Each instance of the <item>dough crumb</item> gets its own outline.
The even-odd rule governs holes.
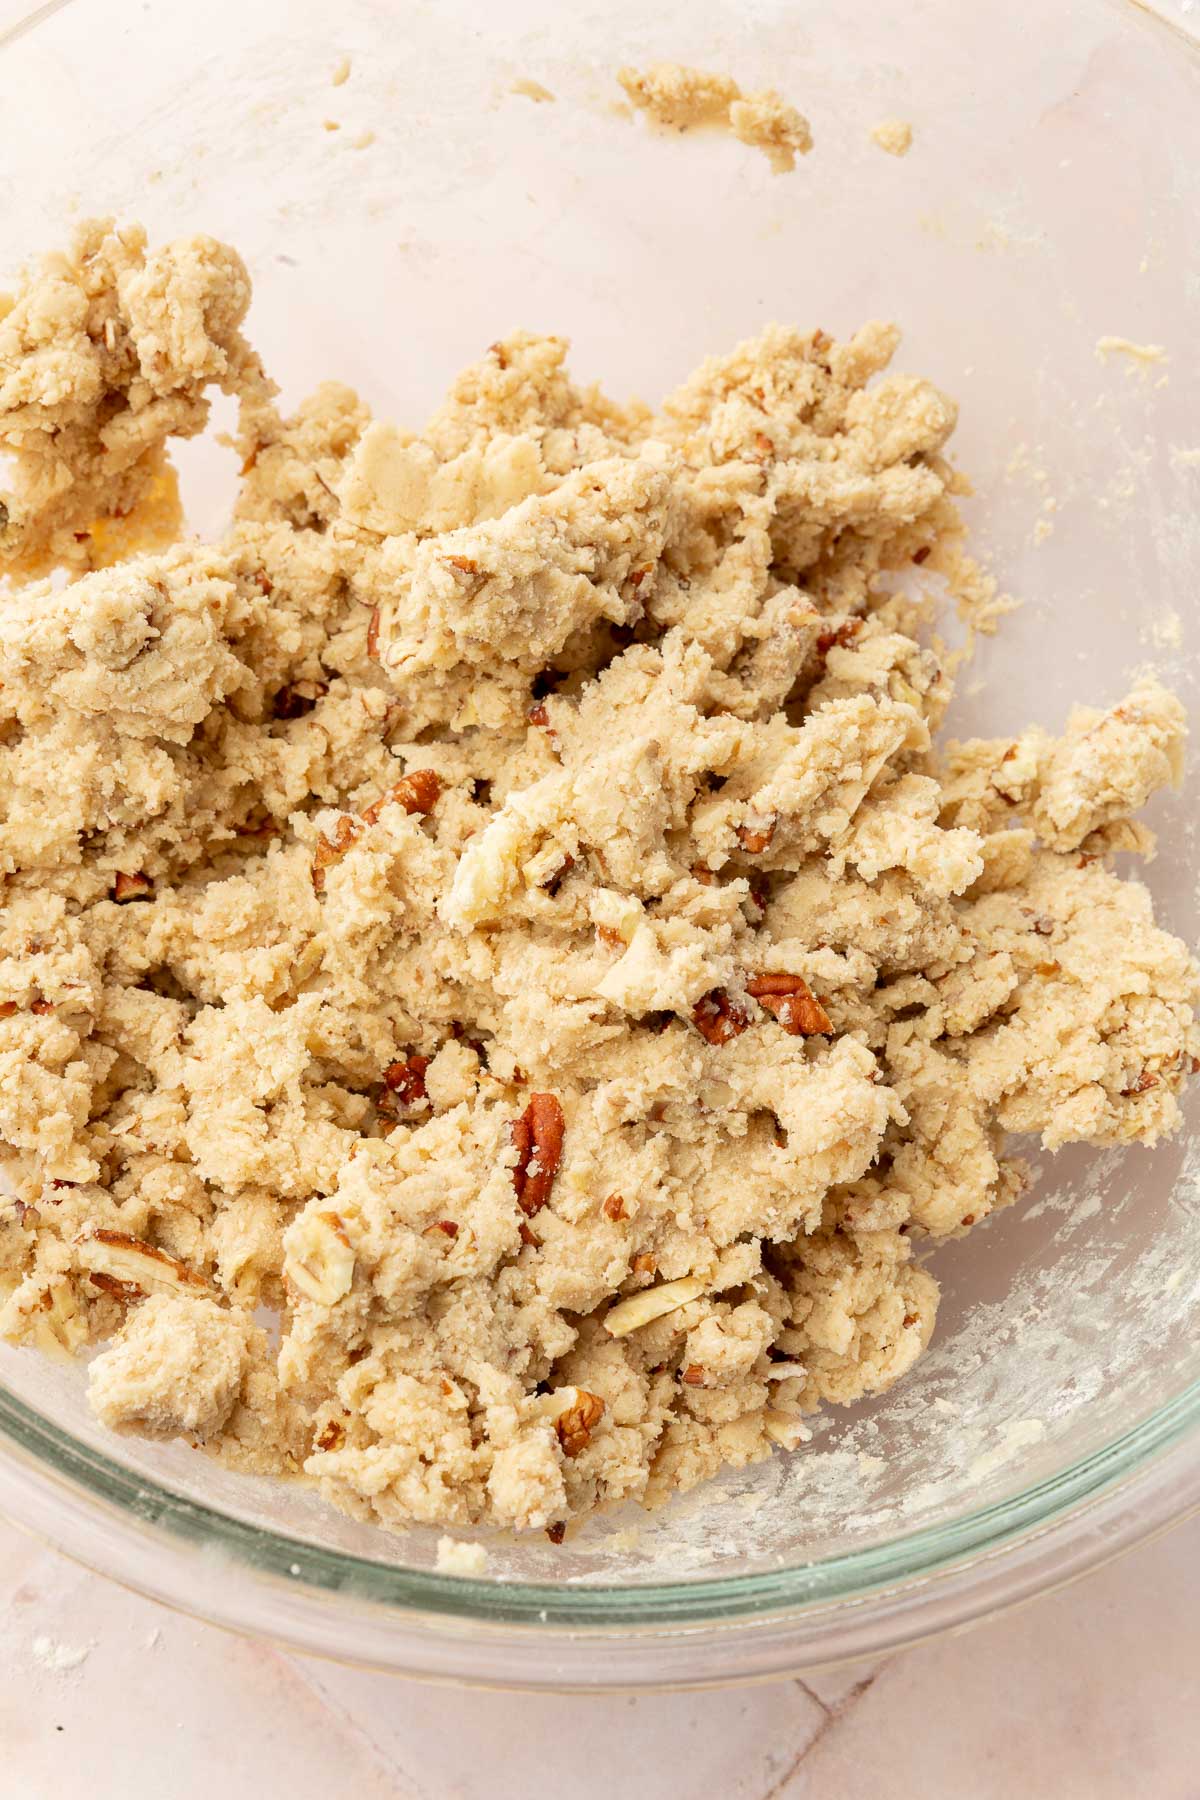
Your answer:
[[[895,157],[904,157],[912,145],[913,133],[911,123],[897,117],[888,117],[877,123],[872,129],[870,134],[874,143],[886,153]]]
[[[40,1635],[33,1640],[32,1648],[34,1657],[42,1667],[57,1673],[69,1672],[80,1668],[90,1655],[93,1645],[74,1647],[56,1641],[45,1635]]]
[[[449,1536],[442,1536],[438,1539],[435,1566],[438,1573],[468,1578],[477,1578],[485,1572],[488,1561],[488,1554],[484,1544],[456,1539]]]
[[[660,63],[643,72],[624,67],[617,76],[631,102],[656,124],[681,132],[703,127],[727,129],[741,141],[764,152],[777,174],[794,170],[796,156],[809,153],[813,142],[808,121],[772,88],[746,95],[732,78],[676,64]]]
[[[1114,335],[1104,335],[1097,340],[1095,351],[1098,360],[1107,363],[1114,354],[1130,358],[1127,372],[1131,373],[1137,370],[1144,373],[1154,366],[1165,364],[1169,360],[1165,347],[1152,343],[1136,343],[1125,337]]]
[[[351,59],[347,56],[343,56],[334,67],[331,76],[331,86],[338,87],[345,84],[351,74]]]
[[[510,91],[515,95],[524,97],[536,103],[554,102],[556,96],[540,82],[530,77],[518,77],[511,85]]]

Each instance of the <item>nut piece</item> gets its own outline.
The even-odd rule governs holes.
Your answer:
[[[96,1271],[138,1291],[139,1296],[151,1293],[208,1292],[208,1284],[203,1277],[161,1249],[129,1234],[105,1228],[91,1228],[74,1239],[81,1263],[91,1272]]]
[[[118,872],[115,877],[112,892],[112,898],[118,905],[135,901],[153,901],[155,897],[154,883],[148,876],[141,872],[130,874]]]
[[[45,1290],[31,1319],[33,1343],[41,1350],[60,1360],[73,1357],[87,1339],[87,1325],[76,1302],[70,1283],[64,1281]]]
[[[723,989],[714,989],[698,1001],[693,1011],[692,1021],[696,1028],[709,1043],[718,1046],[746,1030],[750,1023],[749,1015],[734,1003]]]
[[[283,1270],[286,1280],[298,1292],[319,1305],[332,1306],[351,1290],[355,1267],[355,1254],[340,1216],[331,1209],[301,1213],[284,1234],[285,1256]]]
[[[424,816],[431,811],[441,792],[441,780],[432,769],[420,769],[407,774],[362,812],[361,816],[366,825],[375,824],[388,804],[400,804],[408,814]]]
[[[362,833],[363,825],[350,815],[343,815],[338,821],[332,841],[322,836],[317,841],[312,869],[312,884],[315,892],[322,893],[325,888],[325,871],[343,858]]]
[[[749,854],[759,854],[769,847],[774,835],[775,826],[773,822],[765,828],[755,828],[745,824],[738,826],[736,834],[740,847]]]
[[[532,1416],[552,1419],[564,1455],[572,1459],[587,1448],[593,1431],[607,1408],[601,1396],[571,1385],[534,1398],[530,1410]]]
[[[790,1451],[794,1450],[811,1435],[800,1416],[775,1408],[767,1408],[762,1415],[764,1431],[771,1439],[785,1449]]]
[[[511,1123],[511,1134],[518,1153],[518,1160],[512,1172],[518,1204],[527,1217],[532,1217],[546,1204],[561,1160],[565,1125],[562,1109],[556,1095],[535,1092],[523,1113]]]
[[[700,1297],[705,1291],[705,1281],[693,1275],[672,1280],[625,1298],[609,1309],[602,1324],[611,1337],[620,1338]]]
[[[375,606],[371,613],[366,634],[366,648],[369,659],[378,659],[379,649],[379,633],[381,617],[380,606]]]
[[[279,688],[272,703],[272,712],[275,720],[290,721],[306,715],[312,711],[318,702],[328,691],[328,684],[310,679],[302,679]]]
[[[418,1053],[411,1053],[389,1065],[384,1072],[385,1089],[376,1102],[377,1111],[383,1118],[398,1123],[408,1111],[426,1103],[428,1098],[424,1078],[430,1059]]]
[[[747,992],[772,1014],[790,1035],[813,1035],[830,1033],[833,1025],[823,1006],[814,996],[802,977],[785,973],[769,973],[750,978],[746,984]]]
[[[618,1222],[628,1218],[628,1213],[623,1196],[618,1193],[613,1193],[606,1198],[601,1209],[604,1216],[612,1222]]]

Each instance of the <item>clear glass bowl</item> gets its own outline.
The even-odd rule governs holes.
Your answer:
[[[389,6],[385,0],[214,0],[202,10],[82,0],[39,9],[1,41],[0,183],[9,255],[50,247],[82,211],[142,218],[155,238],[205,228],[238,244],[256,276],[252,335],[291,398],[330,374],[357,385],[379,413],[417,424],[459,366],[517,324],[570,334],[577,373],[656,398],[702,357],[778,317],[841,332],[882,313],[906,328],[898,365],[930,375],[962,402],[957,458],[974,479],[977,538],[1021,608],[980,651],[961,688],[951,726],[988,732],[1061,719],[1071,699],[1113,702],[1138,666],[1152,662],[1194,705],[1200,605],[1200,270],[1200,58],[1185,34],[1131,5],[1080,0],[1013,8],[1010,0],[879,0],[870,10],[779,0],[619,0],[568,9],[546,0]],[[635,1686],[748,1678],[882,1650],[1015,1601],[1072,1575],[1200,1502],[1200,1194],[1194,1133],[1154,1151],[1046,1158],[1030,1198],[936,1258],[946,1300],[929,1357],[885,1400],[820,1419],[802,1451],[701,1490],[655,1516],[605,1517],[565,1543],[494,1541],[482,1580],[437,1575],[434,1533],[387,1536],[327,1511],[310,1492],[231,1477],[197,1453],[109,1439],[86,1414],[80,1374],[7,1347],[0,1351],[0,1507],[99,1569],[196,1613],[314,1650],[410,1672],[532,1686]],[[616,110],[615,68],[668,56],[777,86],[812,116],[817,148],[790,177],[724,137],[657,137]],[[1198,869],[1191,798],[1167,797],[1151,814],[1162,838],[1149,881],[1170,926],[1195,940]],[[234,484],[230,454],[209,440],[180,453],[193,524],[218,530]],[[868,130],[889,113],[912,119],[916,142],[902,162],[880,154]],[[1097,358],[1105,336],[1165,346],[1168,362]],[[513,92],[522,76],[545,84],[553,103]]]

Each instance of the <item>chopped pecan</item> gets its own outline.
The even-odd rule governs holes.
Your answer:
[[[610,1336],[619,1338],[694,1301],[705,1292],[705,1283],[699,1277],[689,1276],[670,1281],[626,1297],[610,1308],[603,1321],[604,1328]]]
[[[11,1018],[19,1011],[16,1001],[8,1001],[0,1002],[0,1020]]]
[[[155,896],[154,882],[145,874],[141,872],[130,874],[118,872],[115,877],[112,893],[112,899],[119,904],[145,900],[152,901]]]
[[[469,575],[476,575],[480,573],[480,568],[478,562],[472,558],[461,555],[449,555],[444,558],[445,562],[461,573]]]
[[[692,865],[690,872],[693,878],[702,885],[709,886],[715,885],[717,881],[716,873],[703,864]]]
[[[546,1527],[546,1536],[554,1545],[561,1545],[565,1539],[566,1523],[559,1521]]]
[[[366,648],[369,659],[378,659],[379,647],[379,633],[381,618],[380,606],[374,606],[369,619],[366,637]]]
[[[825,1009],[815,997],[801,976],[779,972],[760,975],[746,980],[747,992],[775,1017],[790,1035],[816,1035],[829,1033],[832,1029],[832,1023]]]
[[[527,716],[530,723],[541,729],[549,726],[549,715],[544,702],[538,701],[530,710]]]
[[[334,1305],[351,1290],[355,1268],[355,1253],[340,1215],[331,1209],[303,1212],[292,1222],[284,1236],[284,1276],[290,1287],[318,1304],[328,1307]]]
[[[1150,1090],[1158,1085],[1159,1077],[1148,1069],[1144,1069],[1138,1076],[1131,1086],[1122,1090],[1122,1097],[1129,1097],[1139,1095]]]
[[[567,874],[575,867],[576,859],[569,853],[564,853],[562,860],[552,874],[541,885],[542,891],[551,897],[556,897]]]
[[[123,1280],[104,1271],[94,1270],[88,1273],[88,1283],[124,1304],[131,1304],[145,1297],[145,1289],[135,1282]]]
[[[774,836],[775,826],[773,822],[764,829],[751,827],[745,824],[738,826],[736,834],[740,847],[749,854],[758,854],[769,848]]]
[[[325,871],[341,860],[362,833],[363,827],[361,823],[349,815],[342,815],[338,821],[332,841],[322,835],[317,841],[312,869],[312,880],[314,891],[320,894],[325,890]]]
[[[180,1291],[189,1288],[205,1291],[208,1285],[204,1278],[162,1249],[130,1234],[107,1228],[93,1227],[82,1232],[74,1240],[81,1260],[91,1276],[99,1271],[143,1292]]]
[[[323,1451],[330,1452],[337,1451],[343,1447],[346,1435],[344,1426],[337,1420],[329,1420],[316,1439],[316,1448]]]
[[[846,647],[862,629],[862,620],[857,618],[851,618],[844,621],[841,625],[830,631],[823,632],[818,636],[816,648],[819,656],[824,657],[835,647]]]
[[[429,1066],[430,1058],[416,1053],[412,1053],[393,1062],[384,1070],[384,1080],[387,1090],[396,1095],[400,1102],[410,1105],[427,1098],[424,1076]]]
[[[716,989],[701,998],[693,1009],[692,1022],[708,1043],[719,1046],[746,1030],[750,1022],[749,1015],[734,1003],[723,989]]]
[[[618,1193],[613,1193],[606,1198],[601,1209],[605,1217],[614,1223],[627,1219],[629,1215],[622,1195]]]
[[[53,1015],[55,1009],[53,1004],[40,997],[32,1001],[30,1010],[34,1015],[45,1016]]]
[[[611,948],[624,950],[626,946],[625,940],[620,931],[615,928],[605,924],[599,924],[596,928],[597,936],[600,941]]]
[[[438,1234],[452,1240],[458,1236],[459,1227],[456,1222],[449,1220],[438,1220],[425,1228],[422,1235],[428,1237]]]
[[[547,1093],[534,1093],[523,1114],[512,1122],[511,1134],[518,1153],[518,1161],[512,1172],[518,1204],[527,1217],[532,1217],[546,1204],[561,1160],[564,1134],[564,1116],[557,1097]]]
[[[404,776],[377,800],[363,810],[361,817],[367,825],[375,824],[387,805],[400,804],[408,815],[426,815],[431,811],[441,793],[441,779],[432,769],[417,769]]]
[[[693,1363],[688,1365],[682,1370],[680,1378],[684,1384],[699,1387],[705,1386],[707,1381],[707,1372],[702,1365]]]
[[[913,563],[918,565],[923,564],[931,552],[931,546],[924,545],[914,552],[912,559]]]
[[[605,1412],[605,1403],[599,1396],[586,1390],[575,1388],[573,1402],[555,1419],[555,1431],[566,1458],[575,1458],[590,1444],[592,1432]]]
[[[520,1238],[523,1244],[535,1248],[540,1248],[543,1241],[532,1229],[528,1224],[523,1221],[518,1226]]]
[[[272,704],[273,716],[278,720],[292,720],[310,713],[319,701],[328,691],[328,684],[319,681],[303,679],[281,687],[275,695]]]
[[[658,1267],[656,1257],[650,1253],[639,1253],[632,1258],[631,1265],[631,1273],[638,1276],[652,1276],[657,1273]]]

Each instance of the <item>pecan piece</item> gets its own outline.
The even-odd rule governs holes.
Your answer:
[[[418,1053],[411,1053],[387,1066],[384,1072],[384,1080],[387,1090],[396,1096],[400,1103],[412,1105],[427,1098],[424,1078],[430,1059]]]
[[[826,1010],[815,997],[802,977],[781,972],[764,974],[747,979],[747,992],[772,1014],[790,1035],[814,1035],[830,1033],[832,1024]]]
[[[574,1401],[555,1419],[555,1431],[566,1458],[575,1458],[590,1444],[592,1432],[605,1412],[605,1403],[598,1395],[577,1387],[574,1391]]]
[[[833,647],[846,647],[862,628],[862,620],[857,618],[851,618],[844,621],[841,625],[830,631],[823,632],[818,636],[816,648],[819,656],[825,657]]]
[[[1148,1069],[1143,1069],[1131,1086],[1121,1091],[1122,1097],[1130,1097],[1139,1095],[1152,1089],[1158,1085],[1158,1076]]]
[[[0,1020],[11,1018],[17,1013],[18,1007],[16,1001],[8,1001],[0,1002]]]
[[[605,1199],[601,1209],[605,1217],[614,1222],[619,1222],[629,1217],[623,1195],[614,1192]]]
[[[343,815],[338,821],[332,841],[322,835],[317,841],[312,868],[312,881],[314,890],[317,894],[324,892],[326,870],[341,860],[361,834],[363,828],[360,822],[349,815]]]
[[[296,719],[310,713],[319,701],[328,691],[328,685],[323,682],[303,679],[279,688],[272,701],[272,711],[275,719],[285,721]]]
[[[706,1291],[704,1281],[697,1277],[689,1276],[669,1281],[625,1298],[610,1308],[602,1323],[609,1336],[619,1338],[694,1301]]]
[[[423,1237],[431,1237],[436,1234],[441,1235],[451,1240],[457,1238],[459,1230],[458,1224],[450,1220],[438,1220],[426,1227],[422,1233]]]
[[[749,854],[757,854],[766,850],[771,845],[776,825],[772,823],[764,829],[751,827],[745,824],[738,826],[736,834],[740,847]]]
[[[391,804],[400,804],[409,815],[426,815],[431,811],[441,793],[441,780],[432,769],[419,769],[407,774],[362,812],[361,817],[367,825],[376,823],[384,808]]]
[[[693,1010],[692,1021],[696,1028],[710,1044],[720,1046],[747,1029],[750,1019],[743,1009],[735,1005],[724,989],[716,989],[701,998]]]
[[[532,1217],[546,1204],[561,1160],[564,1134],[564,1117],[558,1098],[552,1094],[534,1093],[522,1115],[512,1122],[511,1134],[519,1156],[512,1173],[518,1204],[527,1217]]]
[[[104,1271],[93,1270],[88,1273],[88,1283],[124,1304],[130,1304],[145,1298],[145,1289],[135,1282],[123,1280]]]
[[[343,1447],[346,1435],[344,1427],[339,1421],[329,1420],[315,1440],[315,1445],[317,1449],[328,1452],[337,1451]]]
[[[366,635],[366,648],[369,659],[378,659],[379,649],[380,607],[376,605],[371,612]]]
[[[143,1293],[152,1292],[207,1291],[208,1284],[203,1277],[159,1247],[126,1233],[107,1228],[93,1227],[79,1234],[73,1241],[78,1250],[80,1261],[92,1277],[99,1271]]]
[[[155,897],[154,883],[147,875],[141,872],[130,874],[118,872],[115,877],[111,896],[114,902],[121,904],[137,901],[152,901]]]

